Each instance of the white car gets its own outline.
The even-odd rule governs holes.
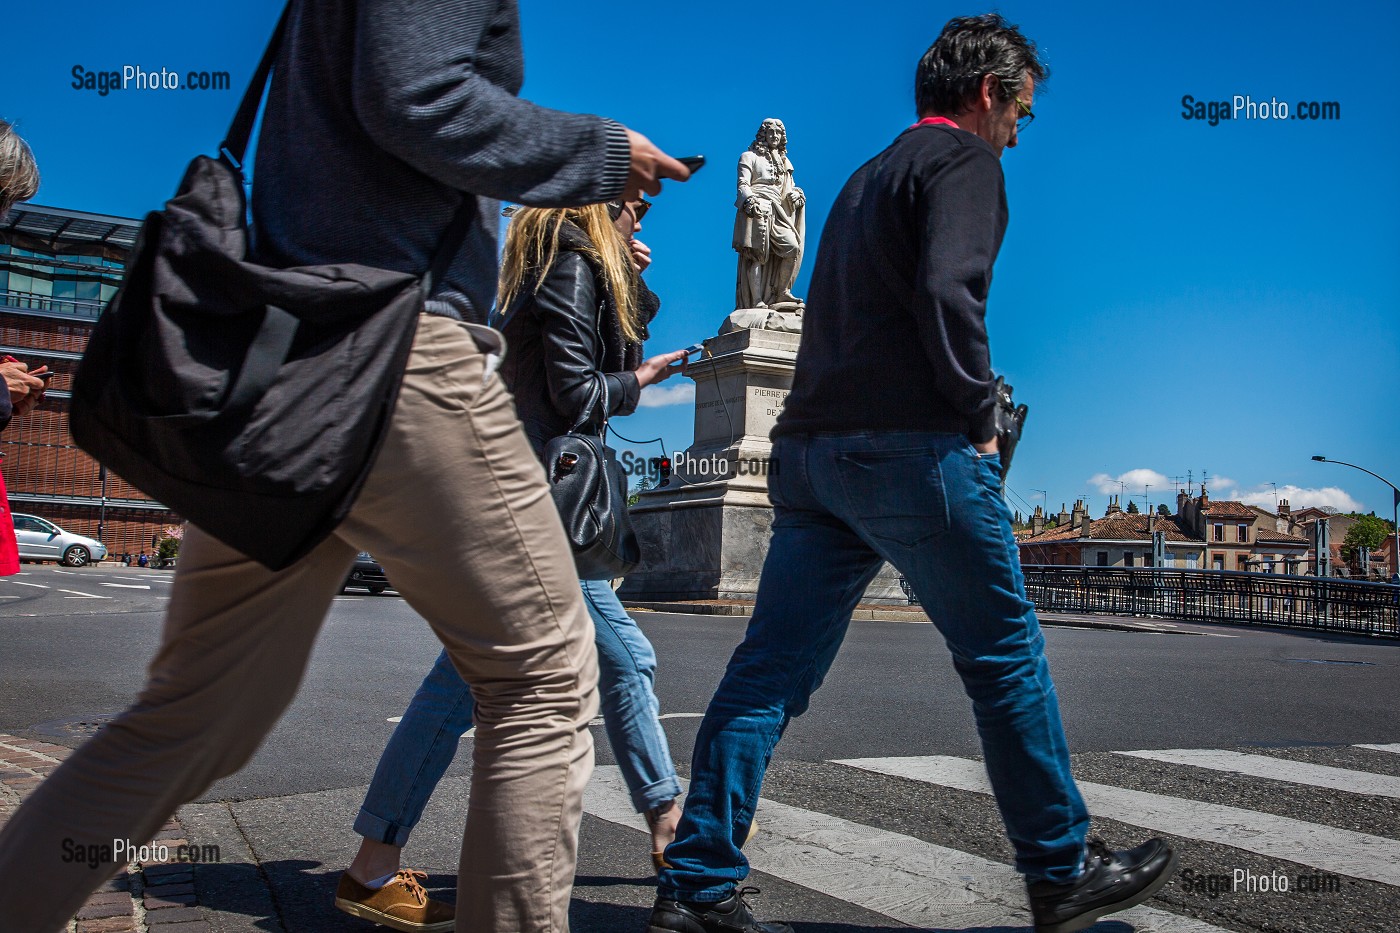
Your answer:
[[[97,540],[69,532],[44,519],[28,514],[12,513],[18,548],[19,557],[23,560],[54,560],[71,567],[80,567],[104,559],[107,554],[107,547]]]

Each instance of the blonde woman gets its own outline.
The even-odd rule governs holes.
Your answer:
[[[514,214],[505,242],[497,313],[492,323],[505,334],[508,350],[500,372],[514,395],[517,412],[538,457],[550,439],[566,433],[581,413],[599,372],[608,382],[608,417],[632,413],[642,388],[676,373],[684,350],[642,360],[642,344],[660,303],[638,276],[650,261],[648,248],[632,239],[649,204],[639,201],[563,209],[522,208]],[[451,907],[428,899],[412,884],[402,883],[401,851],[436,785],[453,758],[460,737],[472,724],[473,701],[470,691],[444,652],[423,682],[384,751],[354,828],[364,839],[337,892],[336,905],[347,912],[405,931],[452,930]],[[598,651],[601,708],[609,740],[637,811],[644,814],[651,831],[654,863],[674,836],[680,813],[674,801],[680,790],[653,692],[655,653],[647,638],[622,607],[608,581],[582,581],[585,602],[594,623]],[[601,412],[583,430],[600,430]]]

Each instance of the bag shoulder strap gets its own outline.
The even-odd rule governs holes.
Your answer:
[[[601,397],[603,420],[601,435],[605,435],[608,417],[609,401],[606,375],[599,372],[593,380],[589,398],[576,421],[570,429],[569,433],[578,433],[583,426],[590,418]]]
[[[230,157],[234,166],[241,170],[254,125],[273,65],[285,37],[291,6],[290,0],[281,15],[271,38],[245,92],[224,139],[220,146],[220,152]]]
[[[285,39],[291,10],[290,0],[284,8],[272,35],[246,89],[219,150],[241,174],[252,132],[274,65]],[[422,289],[425,296],[431,293],[434,280],[442,275],[462,245],[476,213],[474,203],[463,203],[446,229],[430,264],[422,277]]]

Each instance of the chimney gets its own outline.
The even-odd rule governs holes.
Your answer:
[[[1118,503],[1118,496],[1111,496],[1109,505],[1105,513],[1105,517],[1121,512],[1121,509]]]
[[[1076,500],[1071,516],[1071,529],[1081,529],[1085,524],[1085,520],[1087,517],[1087,511],[1082,500]]]
[[[1202,484],[1199,501],[1202,511],[1206,510],[1209,505],[1208,493],[1204,484]]]
[[[1288,499],[1282,499],[1278,504],[1278,513],[1280,517],[1288,517],[1291,511],[1289,501]]]
[[[1038,535],[1044,530],[1045,520],[1044,514],[1040,505],[1036,505],[1031,518],[1032,535]]]
[[[1057,526],[1063,526],[1070,522],[1070,514],[1065,509],[1063,502],[1061,509],[1057,516]]]
[[[1186,502],[1189,501],[1190,496],[1183,490],[1178,490],[1177,496],[1176,513],[1179,517],[1183,514]]]

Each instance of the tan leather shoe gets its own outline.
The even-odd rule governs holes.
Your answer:
[[[455,925],[455,909],[453,905],[430,899],[420,881],[427,878],[426,872],[403,869],[392,880],[377,890],[365,887],[347,873],[342,874],[336,891],[335,906],[344,912],[407,933],[451,933]]]

